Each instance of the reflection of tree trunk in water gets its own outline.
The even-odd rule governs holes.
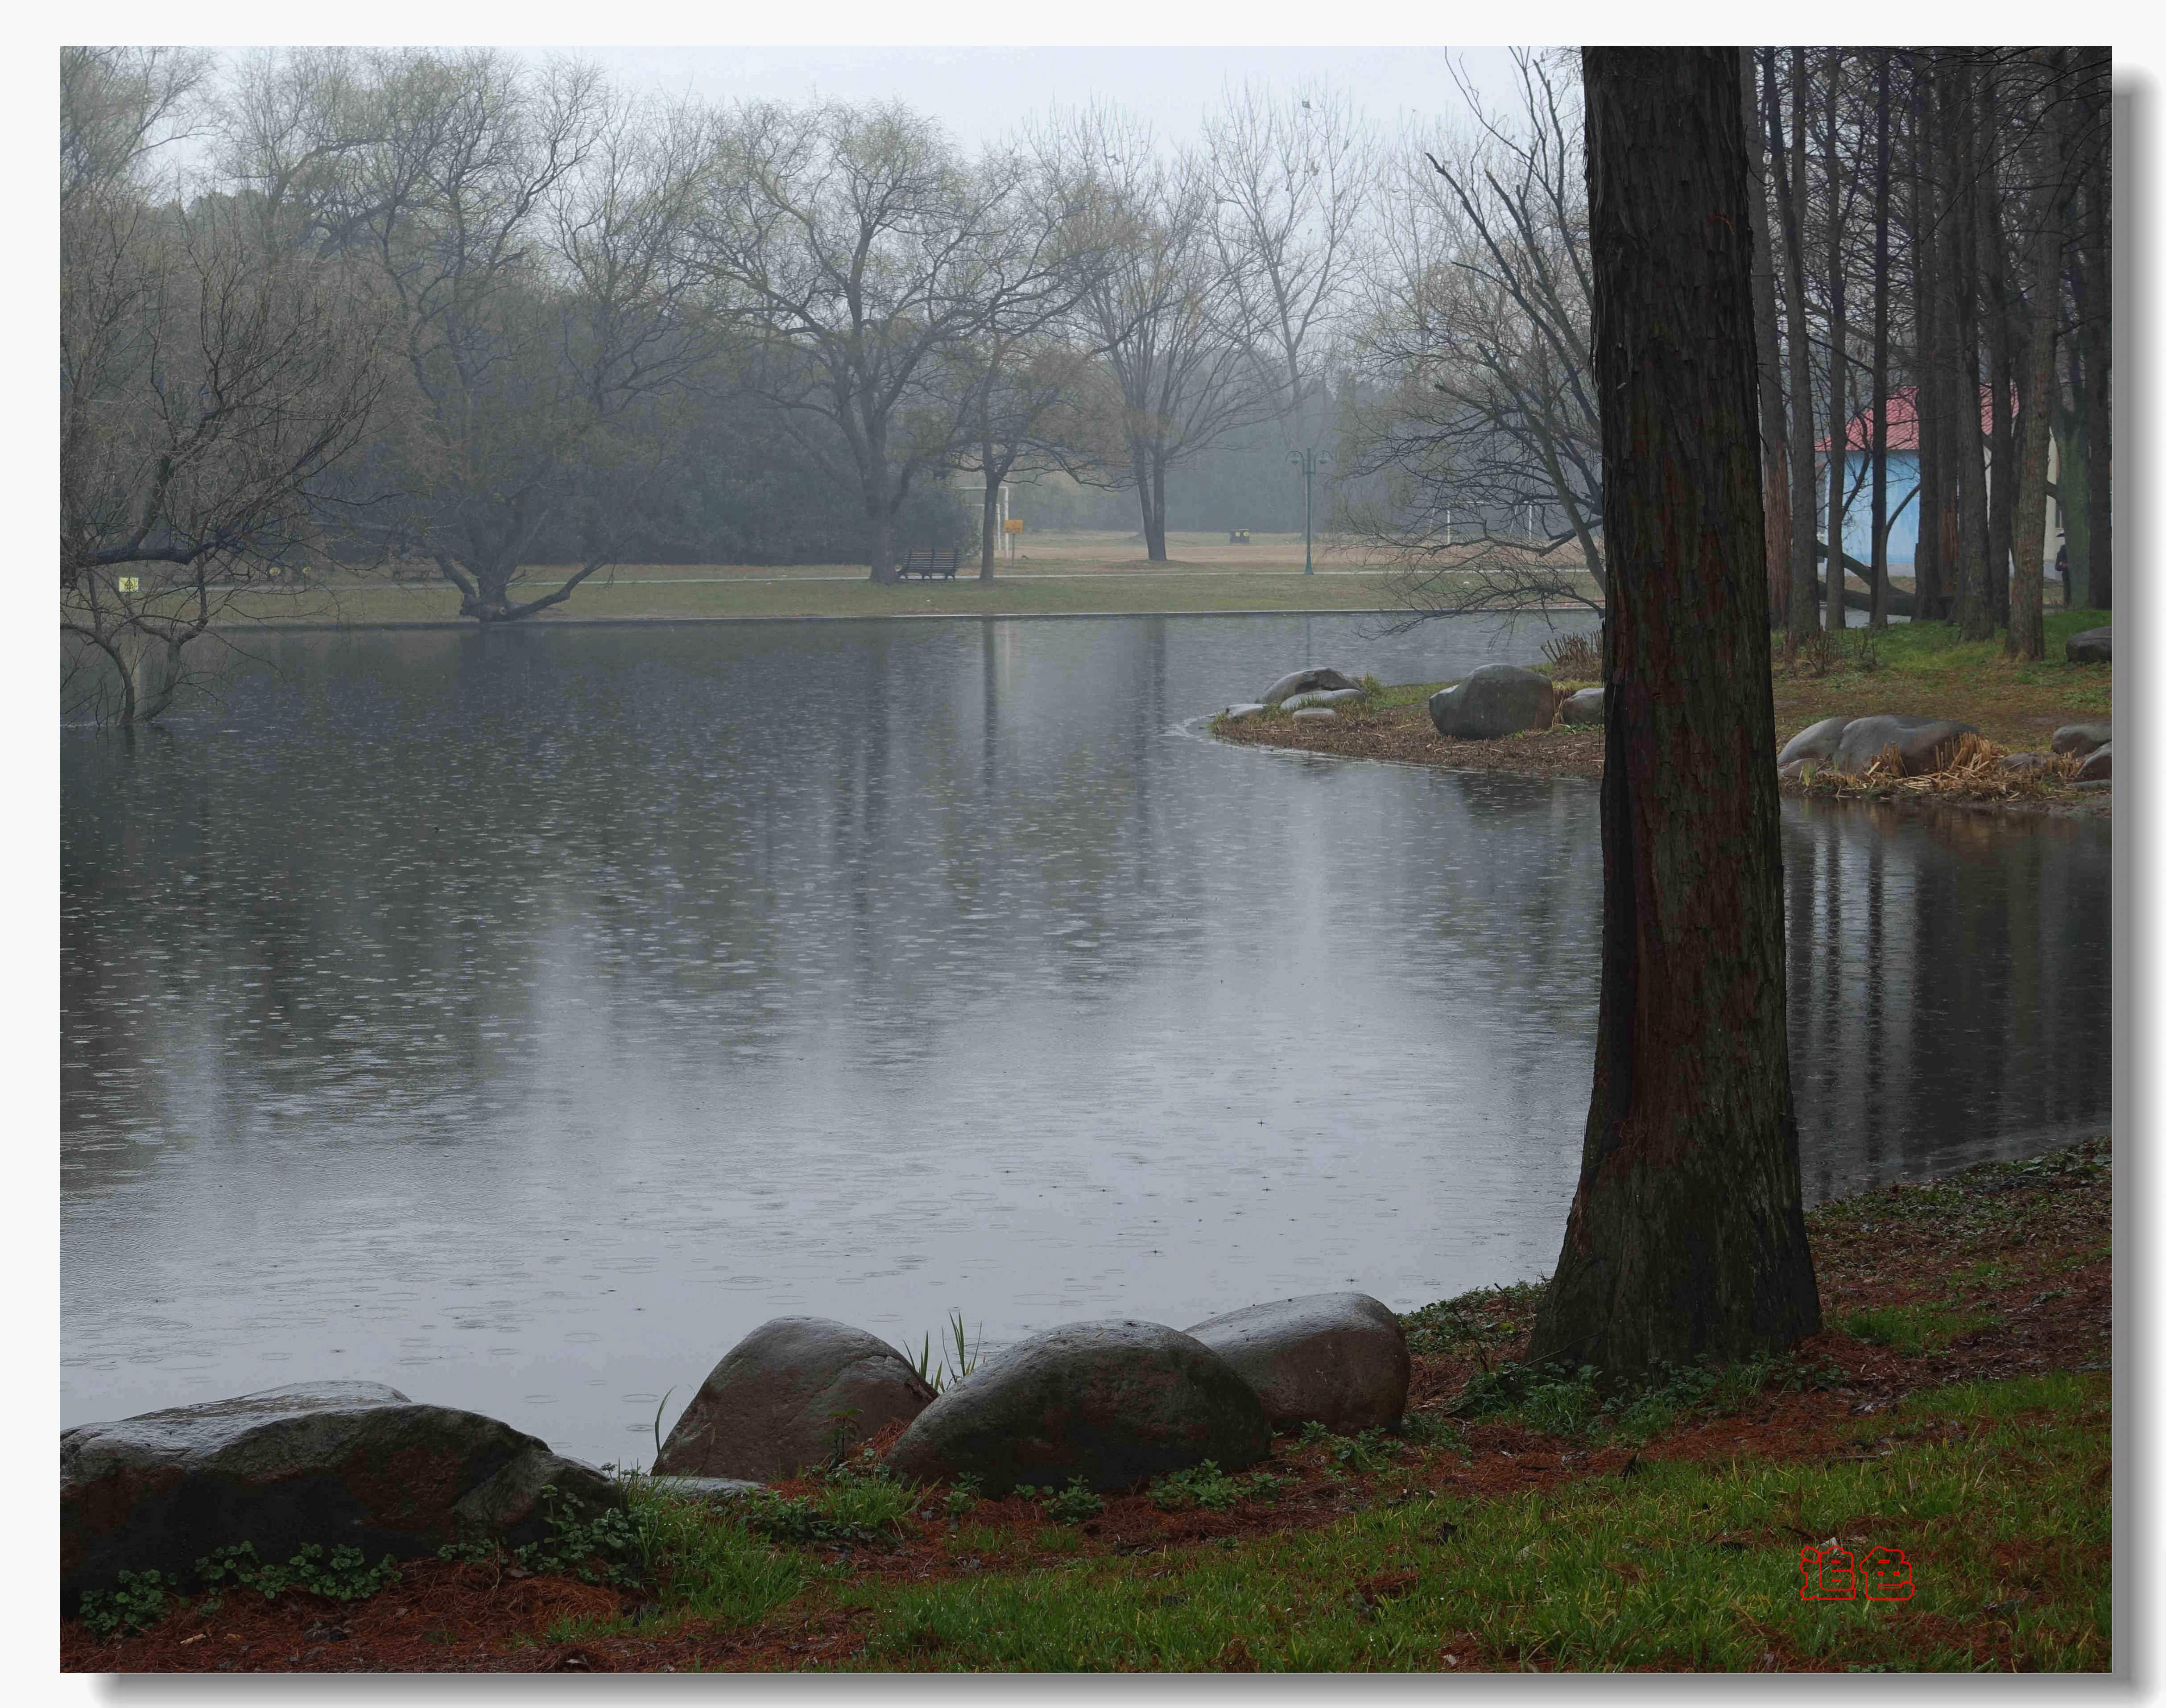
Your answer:
[[[1889,1076],[1886,1050],[1885,1014],[1885,843],[1878,825],[1868,826],[1866,836],[1867,877],[1864,898],[1867,920],[1864,953],[1867,988],[1862,1025],[1862,1073],[1863,1159],[1868,1168],[1881,1159],[1887,1111],[1883,1091]]]

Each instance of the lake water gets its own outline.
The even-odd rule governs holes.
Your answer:
[[[830,1315],[912,1344],[955,1307],[992,1342],[1077,1317],[1128,1314],[1181,1325],[1257,1299],[1354,1284],[1403,1308],[1551,1266],[1577,1168],[1598,982],[1599,837],[1596,786],[1264,754],[1199,740],[1192,720],[1308,662],[1420,681],[1535,653],[1545,631],[1464,619],[1382,639],[1368,617],[695,625],[295,636],[273,640],[219,709],[140,740],[63,735],[61,1383],[64,1424],[323,1377],[387,1380],[416,1398],[488,1410],[588,1458],[645,1463],[664,1390],[673,1416],[721,1352],[771,1315]],[[1794,1060],[1809,1197],[2105,1129],[2110,1112],[2110,838],[2104,825],[1818,808],[1785,804]]]

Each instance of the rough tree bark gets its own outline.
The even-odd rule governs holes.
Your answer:
[[[1875,630],[1885,629],[1889,614],[1889,575],[1887,491],[1888,390],[1890,271],[1889,243],[1890,189],[1890,52],[1878,49],[1875,91],[1874,245],[1874,315],[1872,377],[1871,604],[1868,627]]]
[[[1751,174],[1756,335],[1758,368],[1767,574],[1771,625],[1787,627],[1789,590],[1789,476],[1774,284],[1774,262],[1767,208],[1767,150],[1761,143],[1764,130],[1751,55],[1742,59],[1742,99]],[[1769,110],[1777,111],[1772,49],[1764,50]]]
[[[1930,357],[1941,340],[1936,235],[1941,213],[1928,161],[1927,140],[1931,133],[1931,86],[1926,64],[1914,59],[1910,69],[1910,282],[1916,351],[1913,397],[1918,473],[1918,533],[1913,556],[1914,620],[1935,619],[1940,615],[1942,584],[1940,570],[1942,513],[1941,445],[1944,416],[1939,400],[1938,366]]]
[[[1596,367],[1602,398],[1605,524],[1614,571],[1604,642],[1608,702],[1602,806],[1604,877],[1603,961],[1594,1078],[1578,1189],[1530,1347],[1529,1361],[1622,1371],[1781,1347],[1818,1330],[1821,1320],[1806,1236],[1787,1054],[1783,909],[1760,493],[1750,241],[1736,49],[1583,49]]]
[[[1959,634],[1966,640],[1989,639],[1994,630],[1988,582],[1989,556],[1986,446],[1980,400],[1980,329],[1977,307],[1981,238],[1977,183],[1979,148],[1974,129],[1976,108],[1971,71],[1959,64],[1953,67],[1957,92],[1954,137],[1955,167],[1949,176],[1960,235],[1953,246],[1958,262],[1946,282],[1952,287],[1956,335],[1953,346],[1955,372],[1950,400],[1959,456],[1957,524],[1960,552],[1955,616]]]
[[[1821,632],[1815,598],[1816,494],[1815,490],[1809,324],[1804,258],[1804,216],[1807,205],[1804,106],[1808,82],[1805,50],[1792,49],[1792,125],[1788,185],[1780,199],[1786,255],[1786,303],[1790,377],[1791,563],[1788,635],[1793,642]]]
[[[2043,658],[2043,580],[2047,464],[2055,388],[2054,335],[2059,309],[2062,239],[2061,165],[2054,125],[2041,126],[2042,204],[2031,276],[2034,283],[2028,340],[2028,369],[2022,390],[2021,498],[2012,525],[2011,546],[2014,565],[2005,650],[2009,656],[2036,661]],[[2066,56],[2057,50],[2045,60],[2057,82]]]
[[[1828,455],[1826,534],[1830,553],[1825,583],[1825,628],[1838,631],[1846,627],[1844,594],[1846,577],[1840,557],[1849,441],[1843,206],[1841,160],[1842,49],[1827,50],[1827,141],[1825,164],[1828,233],[1829,341]]]

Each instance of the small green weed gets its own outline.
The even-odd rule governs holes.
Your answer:
[[[84,1626],[101,1640],[115,1636],[124,1630],[148,1631],[166,1616],[168,1589],[161,1574],[153,1570],[140,1574],[124,1571],[119,1574],[116,1589],[109,1592],[89,1591],[82,1596],[79,1617]]]
[[[1234,1479],[1222,1472],[1215,1461],[1207,1459],[1199,1465],[1169,1473],[1153,1481],[1148,1497],[1159,1510],[1170,1512],[1202,1507],[1218,1511],[1228,1510],[1239,1501],[1242,1490]]]
[[[975,1372],[981,1351],[982,1324],[980,1330],[980,1342],[975,1345],[966,1335],[963,1315],[959,1309],[951,1310],[946,1339],[954,1353],[954,1365],[948,1364],[946,1347],[936,1364],[931,1336],[927,1334],[922,1342],[920,1352],[911,1362],[917,1373],[938,1394]]]
[[[983,1497],[979,1478],[966,1474],[958,1479],[942,1500],[942,1507],[949,1518],[957,1520],[975,1508]]]
[[[1014,1491],[1021,1498],[1040,1504],[1048,1516],[1062,1524],[1077,1524],[1103,1511],[1105,1501],[1090,1489],[1085,1479],[1079,1474],[1072,1478],[1065,1489],[1057,1489],[1052,1485],[1018,1484]]]
[[[403,1577],[394,1557],[387,1552],[375,1566],[369,1566],[360,1549],[343,1545],[330,1549],[327,1558],[321,1544],[306,1544],[283,1565],[263,1563],[252,1543],[244,1542],[217,1550],[196,1562],[195,1576],[203,1589],[216,1589],[230,1583],[256,1590],[269,1600],[293,1589],[342,1602],[363,1601]]]
[[[816,1494],[789,1498],[764,1490],[748,1496],[739,1506],[747,1526],[774,1542],[802,1545],[848,1543],[884,1545],[900,1537],[903,1521],[916,1508],[922,1491],[919,1484],[892,1477],[878,1463],[864,1461],[832,1468],[821,1478]]]

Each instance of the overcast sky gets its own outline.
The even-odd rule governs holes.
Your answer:
[[[723,98],[803,99],[814,94],[855,100],[897,96],[941,119],[967,150],[1012,130],[1019,120],[1056,105],[1078,107],[1096,98],[1115,101],[1148,118],[1162,140],[1175,145],[1193,138],[1202,112],[1227,82],[1288,87],[1317,77],[1350,89],[1372,120],[1388,125],[1403,112],[1425,116],[1464,110],[1445,62],[1447,54],[1461,60],[1488,101],[1510,98],[1516,74],[1503,49],[1187,47],[652,48],[558,48],[594,58],[626,86]]]

